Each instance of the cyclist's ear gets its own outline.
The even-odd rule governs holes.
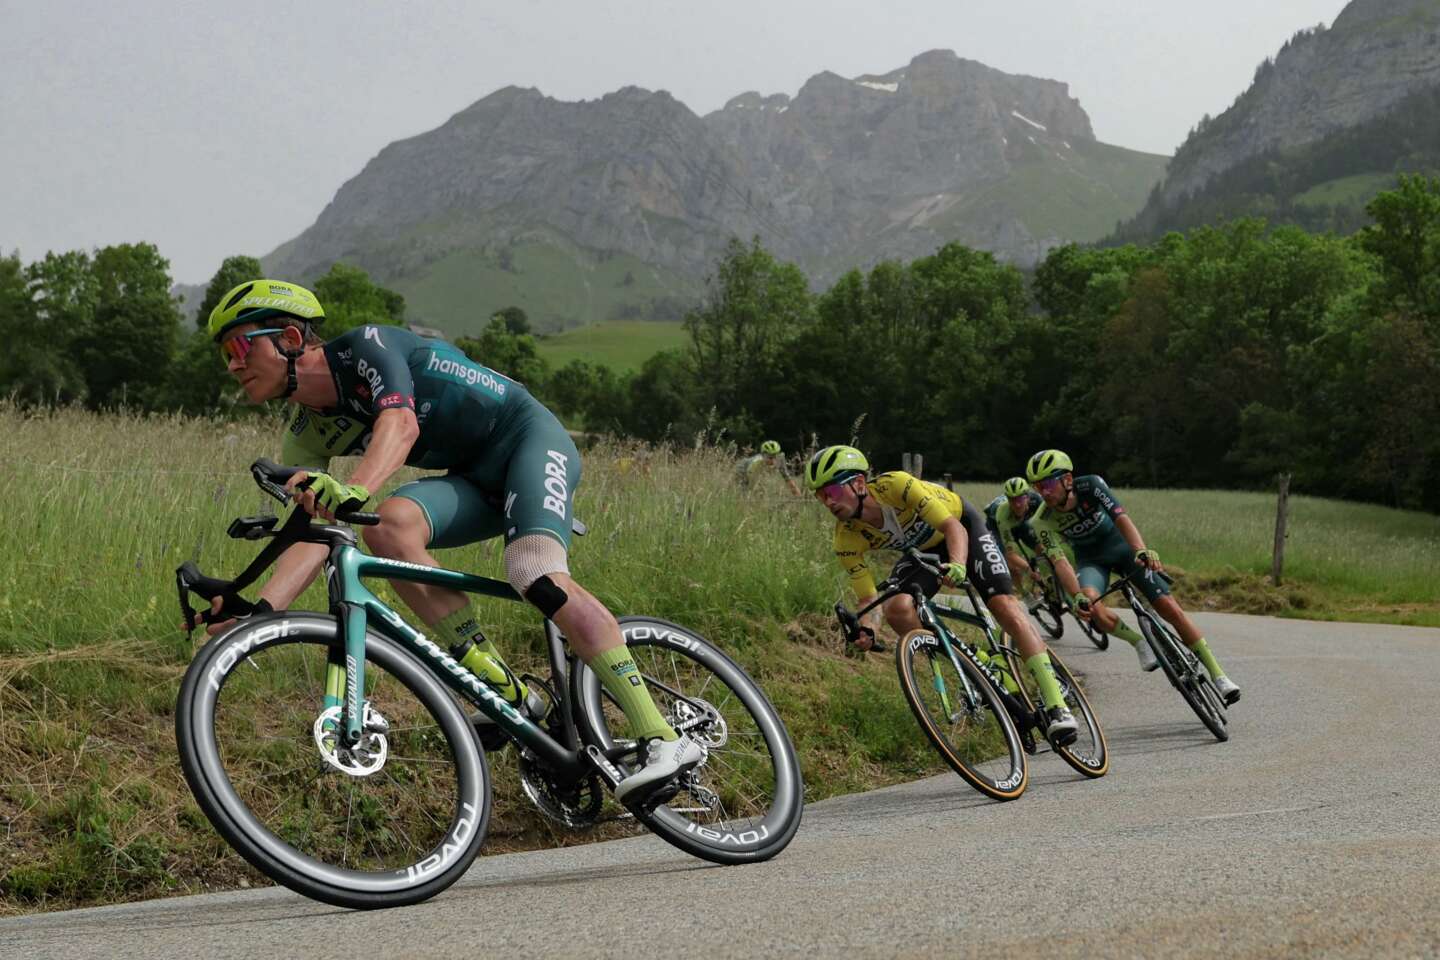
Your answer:
[[[287,351],[293,352],[301,350],[305,346],[306,340],[305,333],[297,325],[289,324],[284,327],[279,339],[282,341],[283,348]]]

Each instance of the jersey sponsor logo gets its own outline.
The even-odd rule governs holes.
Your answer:
[[[378,394],[384,390],[383,378],[379,370],[362,358],[356,366],[357,375],[368,383],[371,394]]]
[[[979,538],[984,558],[990,565],[990,573],[997,575],[1008,575],[1009,571],[1001,551],[996,543],[993,535],[987,532]]]
[[[309,414],[302,407],[291,422],[290,429],[291,433],[297,436],[302,435],[309,420]]]
[[[472,386],[480,385],[504,397],[507,385],[486,369],[472,366],[449,358],[443,358],[437,353],[432,353],[426,368],[427,372],[437,372],[463,381]]]
[[[381,397],[376,403],[378,408],[383,409],[404,406],[408,404],[412,409],[414,406],[413,399],[399,392],[394,392]]]
[[[383,349],[385,348],[377,328],[373,326],[366,326],[363,339],[372,340]]]
[[[545,466],[546,479],[544,485],[547,495],[543,501],[543,508],[557,514],[562,520],[566,515],[566,507],[568,496],[568,474],[567,469],[568,457],[550,449],[547,453],[549,459]]]

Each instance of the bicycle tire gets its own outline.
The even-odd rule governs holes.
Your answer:
[[[1217,740],[1223,742],[1229,739],[1228,718],[1218,694],[1199,660],[1169,630],[1158,628],[1149,616],[1137,615],[1137,621],[1170,683],[1181,695],[1201,722]],[[1207,695],[1206,686],[1213,694]]]
[[[1104,731],[1083,690],[1065,664],[1053,649],[1048,652],[1065,702],[1077,720],[1077,739],[1063,748],[1050,742],[1051,749],[1076,771],[1089,778],[1103,777],[1108,771],[1110,760]],[[1033,676],[1013,650],[1005,649],[1006,666],[1018,680],[1022,701],[1029,711],[1035,712],[1043,701]]]
[[[1047,596],[1045,600],[1030,611],[1031,615],[1052,639],[1058,639],[1062,637],[1064,630],[1062,617],[1063,609]]]
[[[656,617],[627,616],[619,618],[620,629],[660,710],[673,726],[703,714],[696,705],[711,706],[721,719],[691,727],[690,734],[707,746],[707,758],[685,779],[679,794],[657,806],[639,805],[631,808],[637,820],[666,842],[701,859],[726,865],[767,861],[786,847],[797,831],[802,817],[804,788],[797,756],[785,725],[762,690],[735,661],[688,628]],[[572,695],[577,708],[576,723],[585,742],[609,750],[628,741],[618,737],[611,727],[624,729],[625,719],[590,668],[580,662],[572,675]],[[717,685],[727,691],[723,698],[714,692]]]
[[[907,633],[896,648],[897,668],[905,697],[923,732],[951,768],[974,789],[995,800],[1006,801],[1017,799],[1028,786],[1028,765],[1021,738],[998,691],[987,673],[957,648],[953,661],[934,632],[918,628]],[[947,696],[933,678],[948,671],[955,691],[963,689],[954,661],[981,698],[975,709],[962,711],[944,702]],[[916,665],[923,660],[923,676],[917,676]],[[997,764],[983,766],[998,757]]]
[[[200,808],[226,841],[249,863],[271,879],[307,897],[338,906],[368,910],[417,903],[438,894],[464,874],[484,841],[491,805],[491,783],[484,755],[452,693],[424,664],[387,638],[367,634],[366,699],[390,723],[382,733],[386,754],[367,776],[344,772],[325,758],[316,736],[329,656],[344,649],[333,616],[299,612],[251,618],[207,643],[187,669],[176,706],[176,739],[183,773]]]

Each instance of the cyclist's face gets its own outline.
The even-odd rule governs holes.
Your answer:
[[[1033,484],[1034,488],[1039,492],[1045,503],[1053,508],[1058,508],[1064,505],[1069,496],[1069,485],[1067,481],[1071,474],[1066,474],[1045,479]]]
[[[852,478],[851,480],[829,484],[816,491],[816,496],[829,511],[838,519],[849,519],[853,517],[859,505],[858,494],[854,486],[865,483],[862,478]]]
[[[1008,503],[1012,516],[1017,519],[1022,519],[1028,514],[1029,508],[1029,497],[1023,494],[1017,497],[1012,497],[1008,498]]]
[[[260,336],[249,340],[249,350],[235,350],[229,346],[230,340],[237,340],[263,328],[258,324],[244,324],[231,329],[222,340],[222,347],[226,351],[228,371],[242,387],[251,403],[260,403],[281,395],[286,385],[286,362],[276,348],[272,336]]]

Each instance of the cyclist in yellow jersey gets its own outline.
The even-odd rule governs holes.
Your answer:
[[[983,514],[953,491],[897,470],[868,478],[869,461],[852,446],[831,446],[818,451],[805,466],[806,484],[837,520],[834,536],[834,550],[861,607],[876,595],[876,585],[864,558],[873,549],[904,551],[913,547],[938,560],[946,575],[939,580],[905,558],[891,572],[920,585],[928,596],[938,591],[941,585],[956,586],[969,579],[1003,630],[1011,637],[1036,680],[1046,707],[1047,737],[1064,747],[1078,735],[1076,721],[1065,705],[1045,645],[1014,596],[1009,571],[997,539],[988,528]],[[887,622],[900,636],[921,627],[912,597],[901,593],[881,605]],[[868,615],[857,646],[868,650],[874,640],[874,612]]]

